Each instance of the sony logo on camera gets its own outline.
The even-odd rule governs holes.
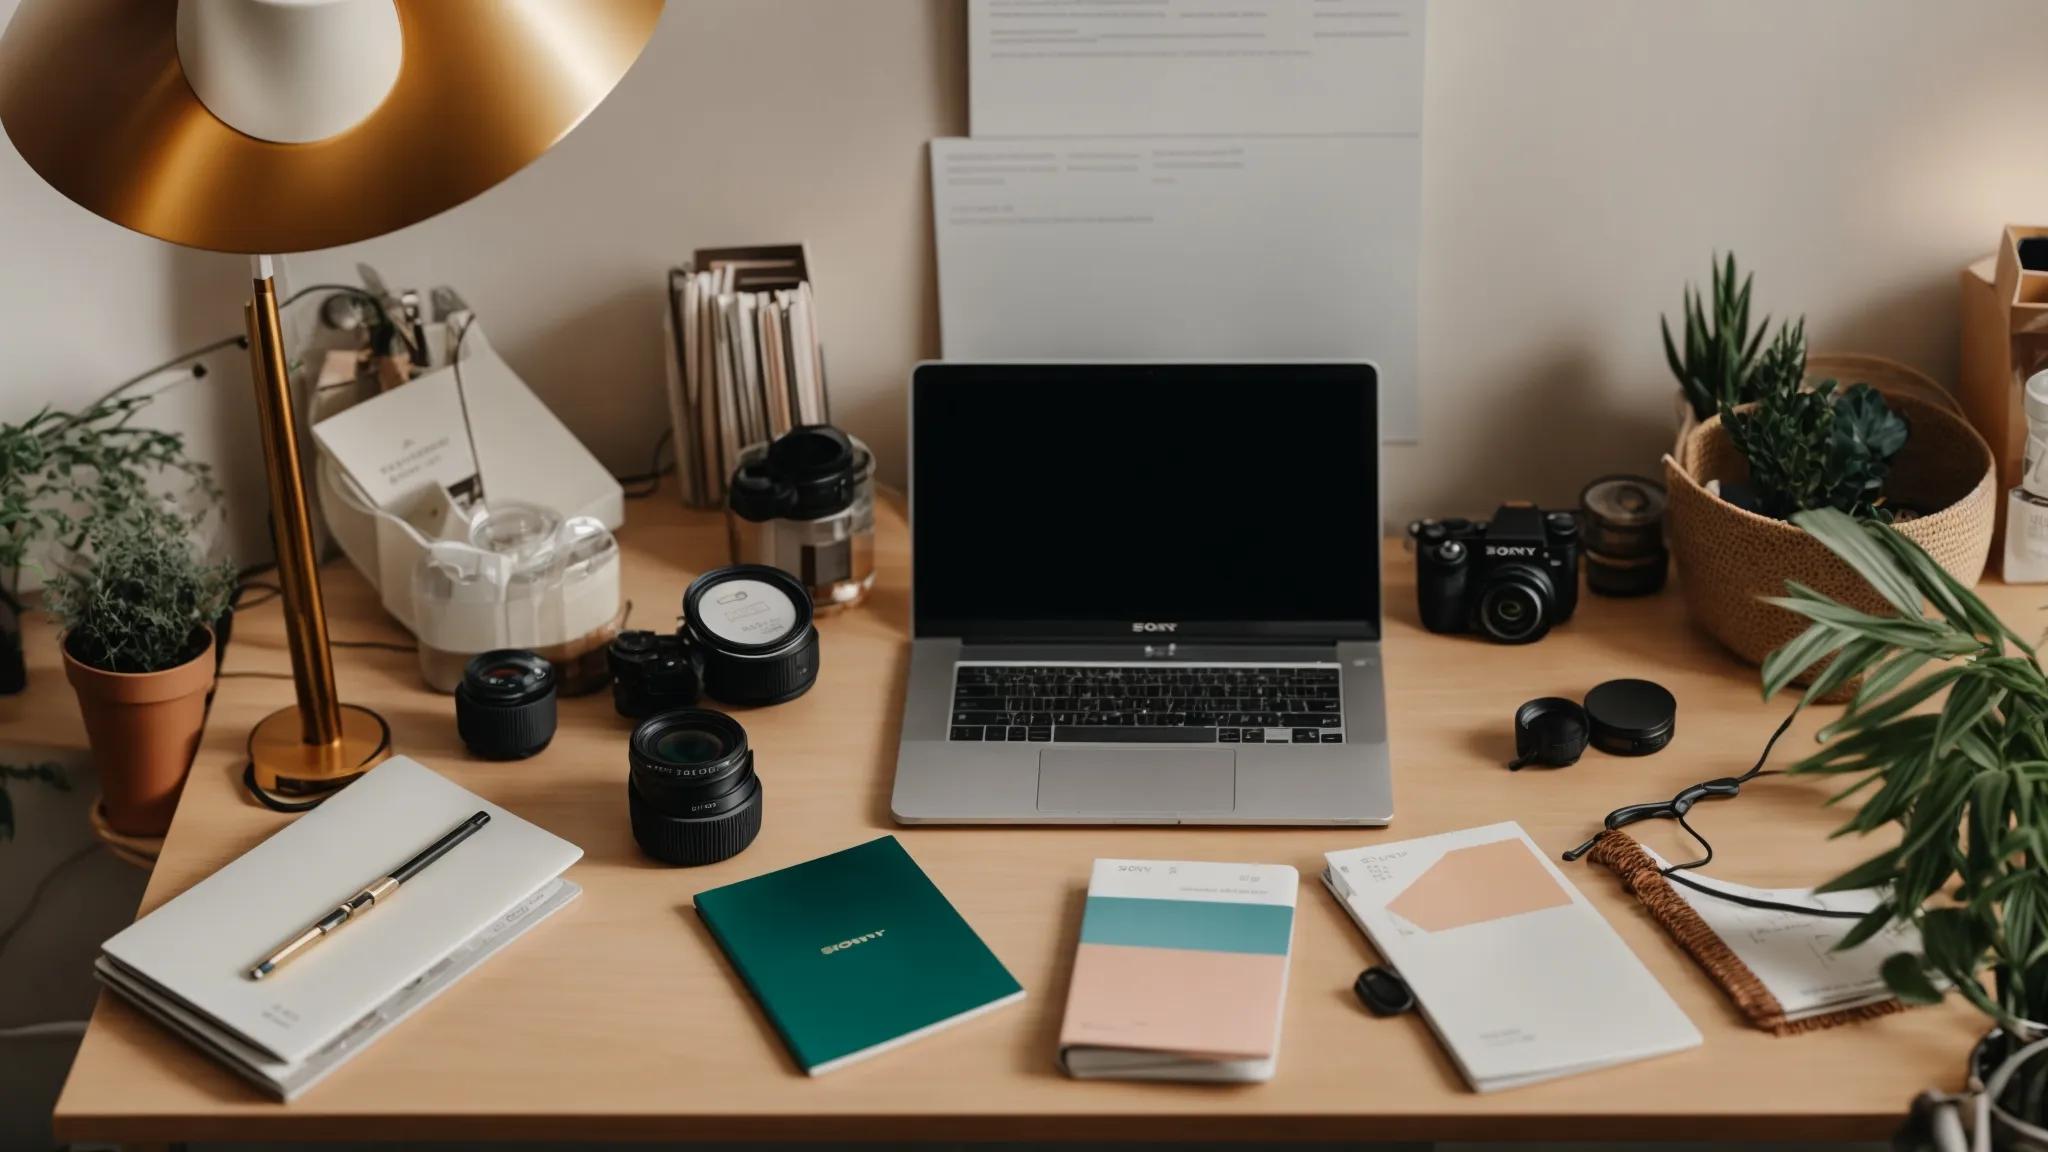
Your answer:
[[[872,932],[847,940],[825,946],[820,949],[821,954],[828,955],[879,939],[885,935],[886,929],[878,929]]]
[[[1484,546],[1484,553],[1488,556],[1534,556],[1539,551],[1538,547],[1531,545],[1489,545]]]
[[[1174,633],[1177,629],[1177,622],[1133,622],[1130,629],[1135,633]]]

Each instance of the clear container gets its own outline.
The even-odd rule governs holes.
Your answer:
[[[858,604],[874,583],[874,464],[872,455],[859,440],[830,429],[849,450],[834,460],[832,474],[801,472],[801,464],[770,467],[772,445],[758,444],[742,452],[729,494],[726,519],[733,563],[765,564],[789,573],[804,584],[819,612]],[[802,518],[769,512],[778,506],[817,511],[821,504],[825,513]],[[814,494],[829,489],[839,495],[820,501]],[[818,437],[817,426],[790,434]],[[749,488],[750,481],[773,487]],[[749,491],[759,498],[749,502]]]
[[[2008,493],[2002,577],[2008,583],[2048,583],[2048,370],[2035,374],[2025,385],[2024,408],[2029,426],[2021,482]]]
[[[460,682],[464,666],[476,654],[499,648],[531,649],[554,664],[563,694],[592,691],[606,683],[605,647],[622,626],[619,552],[611,533],[594,517],[564,518],[543,506],[507,503],[492,506],[470,526],[468,541],[432,541],[413,574],[414,618],[422,675],[434,689],[451,693]]]

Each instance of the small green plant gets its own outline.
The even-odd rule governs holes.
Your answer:
[[[1833,508],[1862,518],[1889,521],[1893,513],[1882,501],[1892,460],[1908,439],[1908,426],[1876,390],[1861,382],[1843,388],[1833,379],[1807,387],[1803,321],[1783,327],[1757,365],[1758,396],[1754,406],[1723,408],[1722,419],[1732,441],[1749,465],[1751,488],[1759,513],[1783,520],[1808,509]]]
[[[38,762],[19,765],[0,762],[0,841],[11,840],[15,832],[15,820],[13,802],[8,789],[8,781],[27,781],[44,783],[59,791],[69,791],[70,784],[61,764],[54,762]]]
[[[72,657],[93,667],[112,672],[147,673],[173,668],[194,658],[204,643],[198,629],[215,624],[231,600],[237,574],[232,562],[203,562],[188,536],[185,518],[160,507],[144,503],[121,512],[97,515],[85,524],[83,542],[90,559],[79,569],[57,573],[45,587],[46,609],[64,631]]]
[[[76,552],[83,547],[86,527],[96,517],[121,515],[139,507],[173,507],[183,500],[197,509],[187,515],[188,527],[196,528],[220,510],[220,492],[208,464],[190,459],[180,435],[137,426],[132,420],[150,401],[149,396],[107,399],[74,414],[45,408],[20,424],[0,424],[0,602],[19,615],[18,580],[39,541],[53,540]]]
[[[1907,1003],[1938,1002],[1944,982],[2012,1034],[2025,1034],[2029,1021],[2048,1021],[2048,678],[2034,649],[1921,549],[1887,525],[1856,519],[1836,509],[1800,512],[1793,520],[1863,577],[1898,615],[1866,614],[1795,583],[1776,603],[1813,622],[1802,634],[1765,659],[1764,690],[1770,696],[1804,672],[1820,668],[1801,706],[1861,676],[1862,683],[1842,715],[1819,731],[1824,747],[1790,767],[1791,774],[1854,777],[1829,803],[1862,796],[1861,807],[1835,834],[1865,835],[1896,824],[1901,842],[1830,882],[1822,891],[1878,888],[1881,902],[1846,935],[1840,947],[1854,947],[1894,921],[1914,924],[1921,933],[1922,953],[1892,955],[1882,967],[1886,983]],[[1921,708],[1947,691],[1938,712]],[[1978,980],[1986,969],[1994,976],[1989,991]]]
[[[1695,417],[1703,422],[1724,408],[1755,399],[1754,376],[1762,344],[1771,324],[1768,315],[1753,329],[1750,322],[1753,277],[1739,274],[1732,252],[1722,261],[1717,260],[1712,271],[1710,299],[1688,284],[1684,293],[1684,350],[1675,342],[1667,318],[1659,318],[1667,361]]]

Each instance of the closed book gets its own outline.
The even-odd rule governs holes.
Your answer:
[[[1061,1065],[1075,1077],[1244,1082],[1271,1079],[1278,1056],[1298,886],[1298,872],[1285,865],[1105,859],[1094,861],[1060,1042]]]
[[[697,911],[802,1069],[815,1076],[911,1041],[1023,998],[1024,990],[893,836],[696,895]]]
[[[1486,1093],[1681,1051],[1701,1044],[1701,1034],[1598,911],[1514,822],[1326,854],[1325,883],[1368,937],[1382,958],[1404,978],[1424,1015],[1473,1089]]]
[[[560,877],[582,850],[405,757],[393,757],[226,866],[103,943],[96,973],[108,986],[245,1076],[287,1099],[348,1058],[459,976],[575,897],[578,888]],[[480,810],[492,820],[368,910],[259,981],[248,977],[250,967],[336,906]]]

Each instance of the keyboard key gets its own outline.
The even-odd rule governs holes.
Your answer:
[[[1213,743],[1217,741],[1216,729],[1210,728],[1115,726],[1096,726],[1083,725],[1054,728],[1054,742],[1166,743]]]
[[[1223,728],[1218,730],[1218,741],[1225,743],[1235,743],[1240,742],[1239,730],[1234,728]]]
[[[993,711],[961,711],[954,713],[952,724],[957,725],[983,725],[1008,724],[1008,713]]]
[[[1321,742],[1327,744],[1340,744],[1344,742],[1343,733],[1338,731],[1322,730],[1320,733]]]
[[[982,728],[978,726],[955,726],[951,728],[950,738],[954,740],[964,740],[977,741],[982,738]]]
[[[984,728],[984,739],[988,741],[1004,741],[1008,739],[1007,733],[1008,729],[1006,725],[989,725]]]
[[[1318,743],[1319,730],[1312,728],[1295,728],[1292,735],[1292,742],[1298,744],[1309,744]]]
[[[1331,727],[1341,727],[1342,719],[1340,715],[1333,713],[1288,713],[1280,715],[1278,719],[1281,726],[1296,728]]]
[[[1252,728],[1242,730],[1242,743],[1264,743],[1266,734],[1264,729]]]
[[[1008,740],[1013,741],[1025,741],[1028,735],[1027,730],[1023,725],[1011,725],[1008,729]]]
[[[1043,742],[1051,740],[1052,727],[1048,726],[1031,726],[1027,728],[1028,741]]]

